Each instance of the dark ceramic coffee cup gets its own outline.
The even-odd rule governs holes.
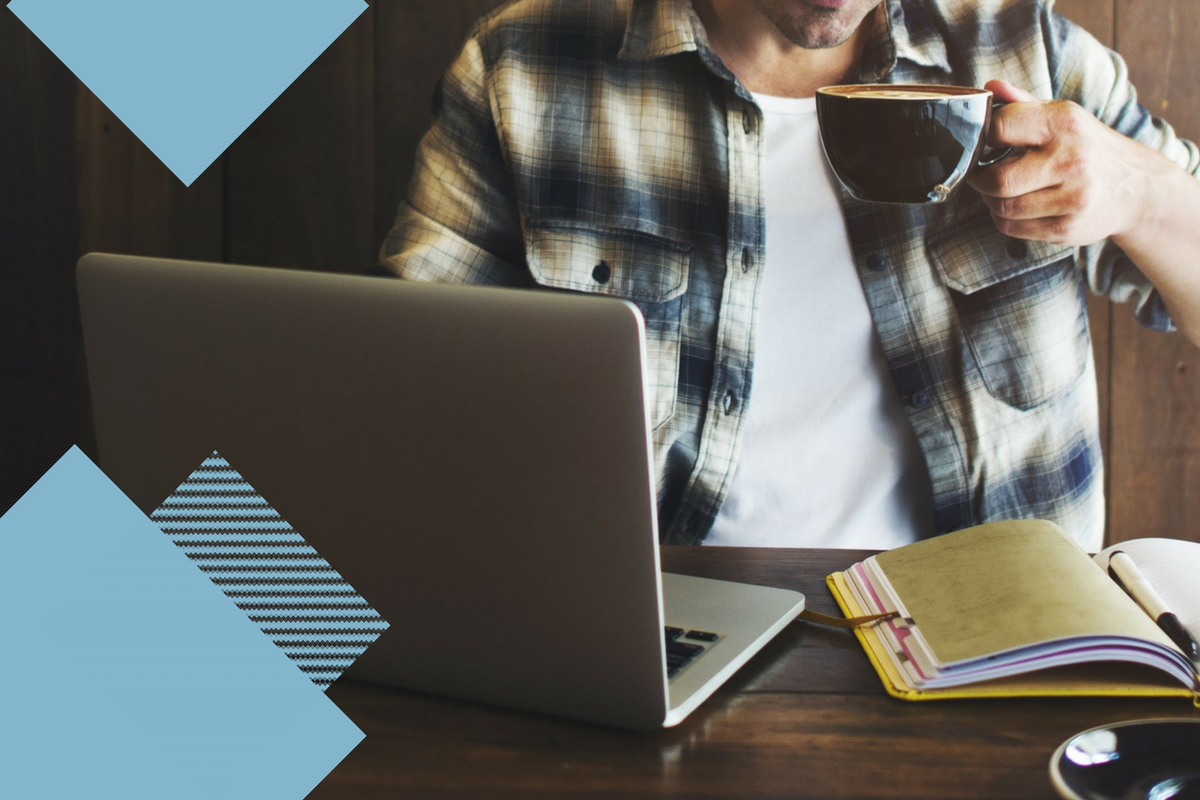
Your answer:
[[[991,91],[966,87],[917,84],[864,84],[823,87],[817,91],[816,100],[822,144],[833,171],[854,197],[871,202],[919,204],[940,203],[948,199],[974,169],[989,166],[1009,154],[1011,147],[989,152],[986,142],[994,103]]]

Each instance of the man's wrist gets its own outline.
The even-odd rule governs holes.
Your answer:
[[[1126,139],[1130,146],[1129,170],[1125,194],[1129,202],[1126,212],[1126,223],[1109,235],[1109,239],[1131,255],[1148,247],[1152,248],[1156,233],[1168,215],[1168,208],[1172,198],[1176,193],[1176,182],[1183,173],[1175,164],[1156,151],[1134,140]]]

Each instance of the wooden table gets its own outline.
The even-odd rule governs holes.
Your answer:
[[[311,800],[326,798],[683,797],[792,798],[1054,798],[1047,764],[1057,746],[1072,734],[1102,724],[1149,717],[1200,718],[1200,712],[1183,699],[1097,699],[970,700],[912,703],[888,698],[852,634],[795,622],[679,727],[651,733],[629,732],[363,684],[333,685],[327,694],[366,734],[365,740],[309,795]],[[663,561],[665,570],[798,589],[807,595],[810,609],[838,614],[823,577],[869,554],[859,551],[665,547]]]

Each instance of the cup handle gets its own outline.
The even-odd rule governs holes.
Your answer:
[[[991,166],[1008,157],[1014,151],[1014,147],[1010,146],[1006,146],[983,154],[984,157],[977,161],[977,167],[983,168]],[[992,104],[993,113],[996,109],[1008,104],[1008,101],[996,100]]]

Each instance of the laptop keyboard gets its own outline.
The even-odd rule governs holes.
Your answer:
[[[672,678],[681,670],[692,663],[721,638],[720,634],[705,631],[691,630],[669,626],[665,626],[664,631],[666,645],[667,671],[668,678]]]

